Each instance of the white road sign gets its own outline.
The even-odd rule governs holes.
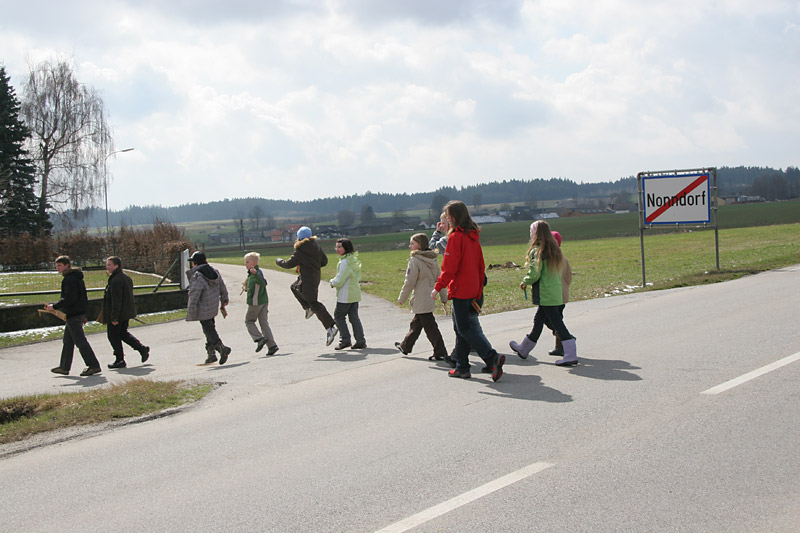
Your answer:
[[[661,175],[647,176],[643,178],[644,214],[646,224],[706,223],[711,222],[711,201],[709,173],[701,174],[677,175]]]

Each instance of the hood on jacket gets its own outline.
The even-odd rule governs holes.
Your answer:
[[[211,266],[206,263],[206,264],[199,265],[192,270],[194,270],[202,275],[209,280],[215,280],[218,278],[218,274],[216,272]]]
[[[410,256],[417,256],[421,258],[430,259],[435,260],[439,255],[433,250],[428,250],[415,250],[411,252]]]
[[[78,279],[82,279],[85,277],[84,276],[81,269],[77,267],[68,267],[70,268],[66,269],[62,272],[62,276],[75,275]]]
[[[457,227],[452,230],[455,232],[459,232],[469,239],[477,241],[479,239],[479,235],[480,231],[472,229],[467,232],[466,233],[462,227]]]
[[[358,258],[358,252],[354,250],[354,252],[344,255],[340,258],[345,261],[355,270],[361,271],[362,262]]]
[[[309,243],[310,242],[316,242],[317,238],[316,236],[312,236],[304,239],[295,241],[294,245],[294,249],[296,250],[298,249],[305,244]]]

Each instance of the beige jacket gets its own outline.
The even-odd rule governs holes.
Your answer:
[[[411,309],[414,314],[432,313],[435,309],[436,301],[430,296],[440,272],[437,260],[437,254],[431,250],[416,250],[411,252],[404,282],[398,300],[401,305],[411,296]],[[440,291],[440,297],[444,303],[446,300],[445,291]]]

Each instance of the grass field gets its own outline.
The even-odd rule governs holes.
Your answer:
[[[32,272],[0,272],[0,294],[5,293],[44,291],[60,291],[62,276],[54,270],[50,271]],[[24,304],[53,302],[58,300],[58,293],[48,295],[37,295],[6,297],[0,298],[0,305],[19,305]],[[84,275],[84,281],[87,289],[104,289],[108,280],[108,276],[105,270],[85,270]],[[135,285],[157,285],[162,276],[154,274],[148,274],[125,270]],[[89,291],[89,298],[102,297],[102,291]],[[136,289],[136,293],[152,292],[152,289]],[[158,290],[173,290],[169,287],[164,287]]]
[[[720,271],[715,270],[714,231],[645,235],[645,254],[647,290],[660,289],[721,281],[800,262],[800,223],[770,226],[724,229],[719,231]],[[574,275],[571,291],[571,300],[589,299],[642,289],[640,238],[636,236],[579,240],[564,240],[563,249],[570,262]],[[522,267],[528,244],[527,224],[524,224],[514,244],[484,245],[483,249],[489,281],[486,291],[485,311],[490,313],[530,307],[518,285],[525,273]],[[394,303],[402,285],[409,253],[407,249],[365,252],[356,239],[363,265],[362,290]],[[291,248],[285,247],[278,253],[270,249],[262,254],[261,265],[266,268],[280,270],[275,264],[275,257],[289,258]],[[329,258],[329,265],[323,269],[322,279],[327,280],[335,276],[336,258],[332,241],[322,243]],[[217,258],[212,261],[241,265],[241,255]],[[509,262],[517,263],[518,268],[495,268],[490,265],[504,265]],[[322,295],[328,290],[323,280]],[[511,239],[509,234],[495,240]]]

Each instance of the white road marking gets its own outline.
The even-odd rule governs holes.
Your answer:
[[[381,529],[376,533],[399,533],[404,532],[462,506],[528,477],[554,465],[542,462],[537,462],[457,496],[435,506]]]
[[[800,352],[789,356],[733,379],[704,391],[701,394],[713,395],[721,393],[755,378],[796,361],[800,359]]]

